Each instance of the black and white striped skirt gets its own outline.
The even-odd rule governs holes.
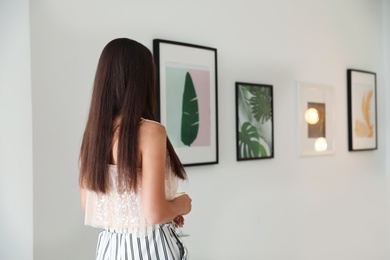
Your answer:
[[[163,224],[154,229],[150,235],[144,236],[136,236],[131,233],[125,233],[104,229],[100,232],[96,252],[96,260],[132,260],[139,259],[156,260],[154,259],[163,260],[183,260],[187,259],[187,250],[185,247],[183,242],[176,232],[173,224],[169,223],[167,224]]]

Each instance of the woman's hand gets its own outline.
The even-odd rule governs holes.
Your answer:
[[[180,211],[179,215],[185,215],[189,213],[191,211],[192,207],[192,199],[186,194],[184,194],[180,196],[175,198],[174,200],[175,204],[179,205],[180,209]]]
[[[181,215],[179,215],[173,219],[174,224],[176,228],[181,227],[185,226],[184,225],[184,217]]]

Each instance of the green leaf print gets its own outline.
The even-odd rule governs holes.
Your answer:
[[[250,105],[252,114],[254,118],[262,123],[263,123],[269,120],[272,116],[271,96],[270,89],[268,88],[250,88],[249,91],[253,96],[248,99],[249,105]]]
[[[248,122],[245,122],[241,127],[241,129],[239,133],[239,148],[240,158],[253,158],[257,157],[261,152],[261,154],[266,153],[266,152],[263,146],[259,143],[259,139],[260,137],[258,133],[256,128]]]
[[[198,100],[195,88],[190,74],[187,72],[185,80],[184,90],[182,102],[182,109],[181,132],[181,140],[185,145],[189,146],[193,143],[196,138],[198,134],[199,126],[199,117]]]

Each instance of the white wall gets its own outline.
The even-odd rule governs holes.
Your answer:
[[[386,90],[386,96],[388,100],[390,97],[390,47],[389,49],[390,43],[390,14],[390,0],[383,0],[383,29],[384,39],[383,43],[384,57],[384,76],[385,80],[384,82],[384,86]],[[387,164],[386,167],[388,181],[387,179],[388,188],[387,186],[388,202],[388,212],[390,212],[390,160],[386,160]],[[390,102],[386,102],[386,129],[387,129],[386,133],[388,133],[390,128]],[[390,149],[390,138],[386,138],[386,149],[387,147],[386,153],[388,156]],[[390,225],[389,223],[388,230],[388,234],[390,234]],[[390,240],[388,248],[390,253]],[[390,219],[387,221],[390,223]]]
[[[29,0],[1,0],[0,5],[0,213],[0,259],[5,260],[24,259],[28,260],[33,258],[33,198],[32,183],[33,179],[32,164],[32,118],[31,85],[29,6]]]
[[[78,180],[78,153],[89,104],[93,78],[100,52],[107,42],[116,37],[131,37],[151,48],[153,38],[160,38],[214,47],[218,49],[220,163],[216,166],[188,167],[189,183],[183,186],[193,198],[193,212],[187,217],[185,231],[191,234],[186,240],[192,259],[336,259],[344,260],[389,259],[389,251],[385,158],[386,125],[389,119],[385,116],[387,91],[384,83],[382,1],[313,1],[305,0],[283,1],[148,1],[61,1],[41,0],[31,2],[31,24],[34,162],[34,255],[36,259],[93,259],[98,230],[82,226],[83,215],[79,205]],[[274,88],[275,159],[247,162],[235,162],[235,120],[234,85],[236,81],[272,84]],[[296,154],[296,84],[299,81],[335,86],[336,135],[336,152],[334,156],[299,158]],[[347,133],[346,68],[364,69],[378,73],[379,149],[371,152],[348,152]]]
[[[383,12],[384,16],[383,19],[383,23],[384,27],[383,28],[384,40],[383,44],[384,56],[384,75],[385,81],[386,97],[390,99],[390,47],[389,49],[390,43],[390,14],[390,0],[383,0]],[[387,115],[386,113],[387,123],[387,129],[390,129],[390,102],[386,102],[386,109]],[[387,151],[390,151],[390,138],[386,138],[387,144]],[[390,178],[390,160],[387,160],[387,167]]]

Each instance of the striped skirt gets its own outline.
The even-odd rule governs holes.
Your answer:
[[[96,260],[133,260],[137,259],[156,260],[183,260],[187,259],[187,251],[182,240],[177,234],[173,225],[169,223],[170,224],[163,224],[154,230],[150,235],[141,237],[136,236],[131,233],[122,233],[104,229],[100,232],[96,252]]]

